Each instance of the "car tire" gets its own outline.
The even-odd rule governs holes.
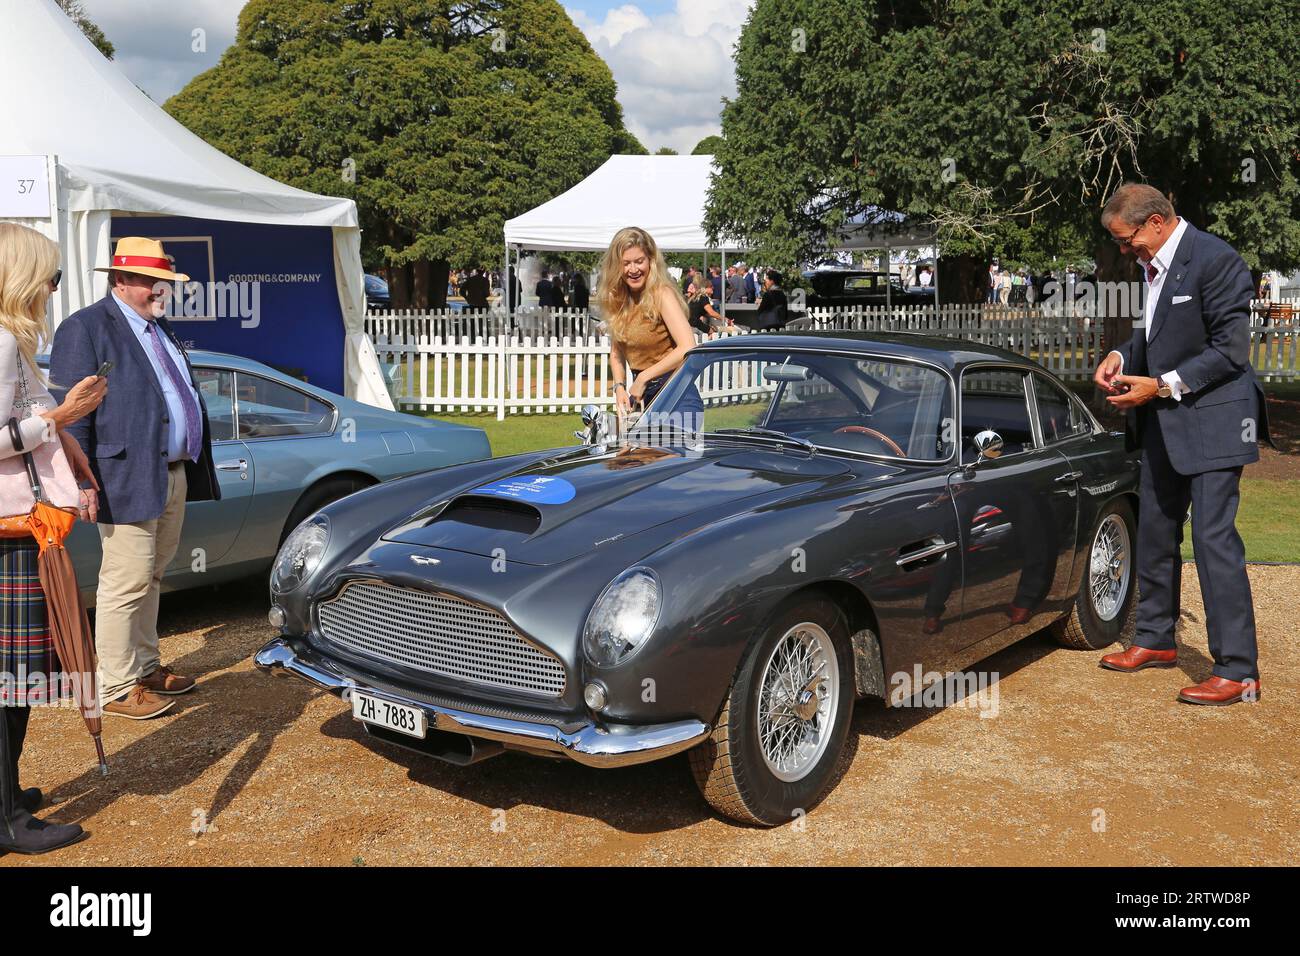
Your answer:
[[[1079,650],[1100,650],[1122,640],[1129,626],[1136,590],[1135,554],[1136,524],[1132,508],[1126,500],[1110,502],[1102,511],[1092,531],[1085,557],[1087,563],[1076,599],[1069,614],[1050,625],[1050,633],[1061,646]],[[1104,591],[1101,599],[1094,592],[1094,587],[1101,591],[1107,577],[1115,584]],[[1115,575],[1115,562],[1120,564],[1118,579]]]
[[[702,795],[717,811],[738,821],[772,827],[793,820],[817,804],[834,781],[850,724],[855,697],[853,663],[846,620],[837,606],[824,598],[810,598],[780,610],[756,642],[751,645],[736,674],[710,737],[688,753],[693,774]],[[810,700],[787,697],[782,675],[824,673]],[[765,717],[768,743],[765,749],[759,722],[761,699],[771,707],[774,694],[778,697],[784,723]],[[791,747],[789,735],[777,736],[785,726],[802,736],[803,744]],[[810,716],[800,719],[794,705]]]
[[[279,544],[283,543],[290,533],[305,519],[322,508],[350,494],[368,487],[373,483],[360,478],[347,477],[325,478],[309,488],[301,497],[291,512],[281,533]]]

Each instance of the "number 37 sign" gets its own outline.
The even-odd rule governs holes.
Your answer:
[[[46,156],[0,156],[0,218],[50,218],[49,185]]]

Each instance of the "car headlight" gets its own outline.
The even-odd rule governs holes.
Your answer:
[[[587,618],[583,636],[584,651],[591,662],[601,666],[613,666],[630,658],[651,635],[657,623],[661,606],[661,590],[657,576],[648,568],[636,567],[624,572],[608,585],[597,600]]]
[[[313,573],[319,564],[329,539],[329,521],[322,515],[316,515],[301,522],[288,537],[281,547],[272,570],[271,587],[275,593],[285,593],[295,590]]]

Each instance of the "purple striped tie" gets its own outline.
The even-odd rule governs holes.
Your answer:
[[[187,432],[187,451],[191,460],[197,462],[201,454],[202,442],[202,426],[198,407],[191,393],[189,383],[185,381],[164,347],[155,322],[148,322],[147,329],[151,336],[155,353],[160,364],[165,369],[179,396],[184,409]]]

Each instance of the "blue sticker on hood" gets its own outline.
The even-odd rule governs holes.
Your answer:
[[[562,504],[574,499],[576,492],[574,486],[564,478],[536,475],[525,475],[503,479],[472,489],[471,494],[492,495],[539,504]]]

